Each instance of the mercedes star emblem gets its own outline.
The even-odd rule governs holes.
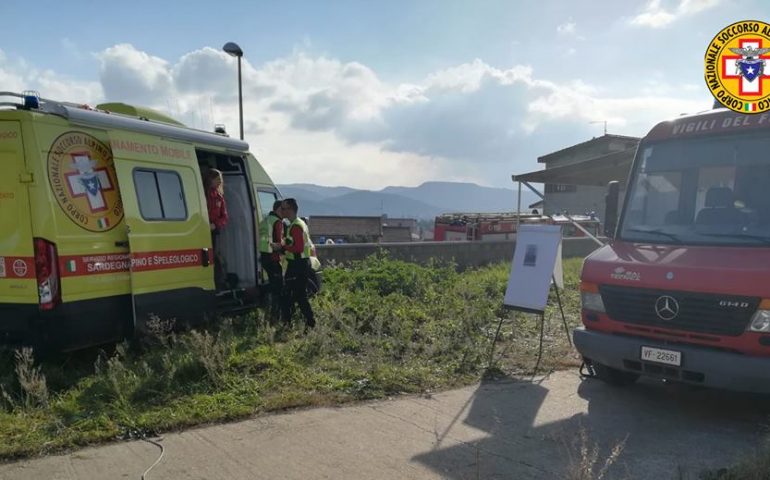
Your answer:
[[[670,296],[660,296],[655,303],[655,310],[658,317],[664,321],[668,321],[672,320],[678,316],[680,307],[676,299]]]

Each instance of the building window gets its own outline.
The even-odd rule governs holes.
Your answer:
[[[181,179],[177,173],[172,171],[136,169],[133,173],[135,188],[140,211],[142,218],[149,221],[166,220],[187,220],[187,209]]]
[[[552,184],[545,184],[545,193],[575,193],[577,190],[576,185]]]

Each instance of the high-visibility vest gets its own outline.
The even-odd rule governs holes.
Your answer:
[[[297,217],[289,226],[286,231],[285,237],[287,246],[293,244],[293,239],[291,235],[291,231],[294,226],[299,226],[302,230],[303,234],[304,248],[302,254],[297,254],[287,251],[286,256],[286,260],[293,260],[303,258],[310,258],[312,248],[312,244],[309,233],[309,230],[306,224],[301,218]]]
[[[260,225],[260,232],[259,251],[262,253],[272,253],[273,251],[269,244],[274,241],[272,237],[275,223],[282,221],[274,212],[270,212]]]

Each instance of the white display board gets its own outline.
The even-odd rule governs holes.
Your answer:
[[[546,306],[552,278],[556,278],[557,288],[563,288],[563,277],[561,261],[561,227],[553,225],[521,225],[518,230],[510,275],[504,299],[504,305],[514,308],[528,311],[543,312]]]

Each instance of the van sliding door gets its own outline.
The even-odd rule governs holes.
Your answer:
[[[144,332],[148,320],[156,317],[162,320],[175,319],[179,322],[194,323],[202,319],[204,314],[213,310],[214,278],[212,260],[212,244],[205,198],[194,148],[190,145],[134,133],[110,132],[110,139],[125,212],[131,260],[131,287],[134,305],[135,328]]]

